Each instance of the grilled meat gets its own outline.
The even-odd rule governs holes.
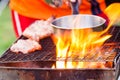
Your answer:
[[[24,36],[33,40],[38,41],[41,39],[42,39],[49,36],[53,33],[53,29],[52,26],[51,26],[49,21],[38,20],[36,21],[27,28],[23,33]]]
[[[32,52],[36,50],[41,50],[42,47],[41,46],[39,43],[33,40],[29,39],[23,40],[21,39],[19,40],[11,46],[10,50],[13,52],[18,53],[19,52],[23,52],[21,53],[26,54]]]

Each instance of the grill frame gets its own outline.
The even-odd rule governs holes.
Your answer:
[[[1,80],[3,79],[4,80],[28,80],[28,79],[31,80],[64,80],[62,79],[67,80],[115,80],[115,76],[114,73],[115,75],[114,69],[57,69],[41,68],[37,69],[36,67],[36,69],[32,68],[34,69],[29,68],[25,69],[27,68],[23,69],[25,68],[18,68],[12,67],[14,68],[8,67],[6,68],[5,66],[4,68],[0,68],[0,75],[2,72],[2,76],[1,74],[2,77],[0,77]],[[106,77],[107,76],[109,77]]]
[[[50,41],[50,42],[52,46],[52,48],[50,45],[51,52],[48,51],[48,54],[47,51],[44,52],[43,53],[43,54],[47,54],[44,57],[44,59],[41,59],[33,60],[31,56],[31,58],[29,57],[28,59],[24,56],[30,56],[32,55],[33,57],[38,55],[33,54],[34,53],[28,54],[24,54],[23,58],[23,59],[27,59],[26,60],[19,60],[20,55],[23,55],[22,53],[18,54],[15,53],[9,54],[10,51],[11,53],[10,49],[6,50],[4,54],[1,56],[0,61],[0,72],[6,74],[1,76],[3,77],[0,77],[0,78],[5,77],[9,79],[10,80],[9,78],[11,77],[13,72],[16,74],[18,74],[17,77],[18,78],[22,77],[31,76],[31,75],[34,76],[34,79],[32,78],[28,80],[51,80],[50,78],[48,79],[45,78],[48,77],[51,73],[49,72],[53,72],[54,73],[52,77],[52,79],[55,73],[56,73],[60,75],[63,74],[63,75],[65,74],[67,70],[72,72],[73,71],[78,70],[79,72],[84,71],[85,71],[87,75],[89,71],[94,71],[88,74],[91,75],[91,76],[88,76],[93,78],[83,79],[85,80],[102,80],[102,79],[100,78],[98,79],[99,76],[97,76],[96,78],[92,77],[93,75],[90,74],[94,73],[98,72],[98,73],[102,71],[103,73],[101,77],[100,75],[100,77],[104,78],[103,79],[104,80],[113,80],[118,78],[118,77],[120,73],[119,70],[120,72],[119,68],[117,70],[117,67],[119,67],[120,67],[119,63],[117,66],[116,68],[116,63],[115,66],[112,68],[96,69],[56,69],[46,68],[46,64],[50,64],[49,63],[52,65],[56,60],[55,56],[53,56],[53,59],[49,60],[51,55],[56,55],[55,54],[55,46],[50,37],[49,37],[47,38],[46,38],[40,41],[40,43],[42,46],[44,50],[45,48],[46,45],[48,47],[46,50],[49,50],[47,49],[49,48],[46,44],[48,44],[49,39]],[[118,29],[114,27],[115,28],[111,29],[110,33],[114,35],[118,35],[117,37],[114,37],[114,36],[109,40],[105,42],[112,42],[110,41],[116,42],[120,42],[119,36],[120,35],[120,29],[119,32],[115,33]],[[37,62],[42,65],[44,64],[42,63],[45,63],[45,66],[35,67],[22,66],[18,65],[20,66],[14,66],[20,64],[20,63],[24,63],[25,64],[31,62],[30,63],[32,62],[33,63]],[[59,77],[58,79],[54,79],[55,80],[60,80],[61,78],[65,80],[71,80],[73,79],[69,79],[62,76],[57,76],[58,77]],[[10,60],[8,59],[12,57],[16,58],[12,54],[16,54],[17,56],[17,60],[13,59],[14,60]],[[20,39],[28,39],[23,36],[22,36],[15,41],[15,42]],[[6,56],[9,56],[7,55],[11,55],[13,56],[11,56],[7,59],[6,60]],[[110,79],[104,79],[107,78],[106,76],[110,77],[110,78]],[[20,80],[26,80],[26,78],[22,79],[17,79]],[[105,73],[104,75],[105,71],[109,71],[106,74]],[[24,73],[29,74],[27,75],[23,75]],[[13,80],[17,80],[14,78],[10,79]],[[35,51],[36,53],[37,54],[37,52],[40,53],[39,51]],[[68,76],[72,76],[71,73],[70,75],[66,75]],[[38,75],[36,74],[40,74],[43,76]],[[9,72],[11,73],[6,73],[4,72]],[[74,79],[77,80],[81,80],[79,79]],[[119,46],[120,44],[116,45]],[[55,78],[57,77],[55,75]],[[112,79],[111,78],[111,77],[114,78]],[[44,47],[43,45],[44,45],[45,45]],[[42,60],[43,62],[41,62]],[[78,77],[77,75],[76,77]],[[7,80],[6,78],[5,80]],[[42,55],[42,52],[41,54]]]

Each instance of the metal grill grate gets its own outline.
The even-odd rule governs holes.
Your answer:
[[[2,55],[0,59],[0,63],[16,62],[20,62],[20,61],[24,62],[29,61],[49,61],[64,60],[67,58],[56,58],[55,51],[55,46],[51,38],[49,37],[47,38],[46,38],[40,41],[40,43],[42,46],[42,50],[36,51],[32,53],[26,54],[19,53],[19,54],[14,53],[9,50],[11,49],[9,49]],[[105,49],[102,56],[96,58],[95,56],[97,56],[97,53],[91,56],[87,56],[83,58],[82,59],[77,57],[73,58],[68,57],[67,60],[69,61],[73,60],[74,61],[113,61],[114,58],[116,54],[116,47],[117,49],[120,45],[120,37],[119,39],[120,33],[120,28],[115,26],[113,26],[111,30],[110,29],[110,33],[114,36],[112,38],[105,42],[107,43],[101,48],[102,49],[100,50]],[[17,40],[22,39],[27,39],[23,36],[22,36]],[[109,49],[109,48],[113,48],[114,46],[114,49],[110,50]],[[111,42],[113,42],[112,46],[111,43]],[[117,42],[117,44],[114,43]]]
[[[42,50],[39,50],[32,53],[26,54],[20,53],[16,54],[16,53],[10,51],[10,49],[9,49],[1,56],[0,61],[0,62],[4,63],[5,62],[13,62],[24,61],[22,62],[27,61],[35,61],[48,60],[52,58],[53,59],[55,59],[55,46],[51,38],[49,37],[47,38],[46,38],[40,41],[40,43],[42,46]],[[18,39],[25,39],[23,36]]]
[[[28,61],[54,61],[58,60],[63,61],[67,58],[56,58],[55,55],[55,46],[52,41],[50,37],[49,38],[43,39],[41,42],[42,45],[44,45],[42,50],[33,52],[34,53],[25,54],[19,53],[17,54],[12,52],[8,49],[5,53],[0,59],[0,62],[4,63],[11,62],[16,62],[23,61],[21,62]],[[77,57],[73,58],[68,57],[67,60],[69,61],[73,60],[74,61],[113,61],[113,59],[116,53],[114,49],[111,51],[108,50],[108,48],[112,46],[108,45],[110,46],[107,45],[107,47],[105,51],[106,51],[106,54],[103,55],[99,57],[95,58],[96,55],[97,57],[97,51],[96,54],[89,57],[90,56],[87,56],[83,58],[82,59]],[[103,48],[104,49],[106,46],[103,47]]]

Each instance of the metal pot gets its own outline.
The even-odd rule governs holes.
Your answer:
[[[104,29],[105,28],[105,24],[106,20],[103,18],[98,16],[92,15],[83,14],[80,14],[76,15],[69,15],[58,18],[54,20],[53,19],[52,25],[55,30],[54,29],[55,33],[59,31],[63,32],[67,30],[78,29],[86,29],[90,28],[94,30],[92,31],[100,31]]]

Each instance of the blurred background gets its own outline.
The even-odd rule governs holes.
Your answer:
[[[12,24],[11,15],[8,5],[7,8],[6,6],[2,12],[1,11],[0,18],[0,55],[1,55],[8,49],[11,44],[12,46],[12,44],[16,39],[13,29]]]

